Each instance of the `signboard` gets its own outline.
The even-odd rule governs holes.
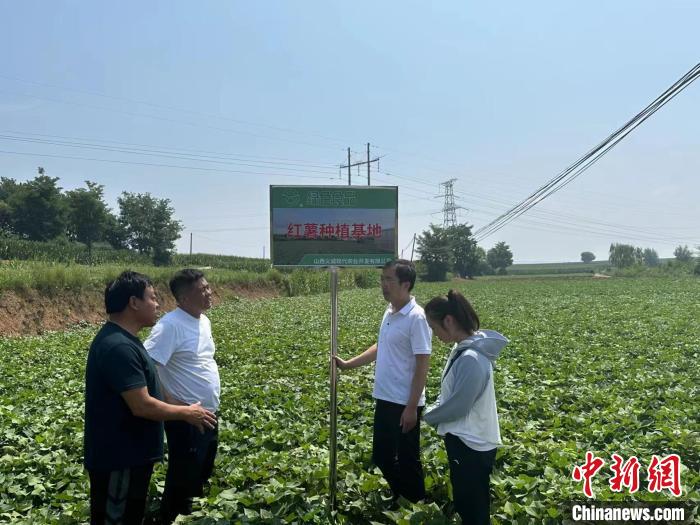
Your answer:
[[[396,258],[397,249],[398,187],[340,186],[270,186],[271,234],[271,254],[273,266],[295,266],[316,267],[339,266],[381,266],[385,263]]]

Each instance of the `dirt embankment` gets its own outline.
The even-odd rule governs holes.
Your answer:
[[[0,291],[0,336],[36,335],[48,331],[64,330],[76,326],[102,323],[105,318],[103,293],[98,290],[83,290],[79,291],[65,290],[47,293],[36,290],[17,291]],[[213,290],[214,306],[225,300],[235,297],[257,298],[274,297],[279,295],[279,291],[274,288],[220,286]],[[157,287],[158,298],[161,311],[166,312],[176,307],[174,299],[168,289]]]

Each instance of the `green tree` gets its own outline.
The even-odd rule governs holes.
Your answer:
[[[16,191],[17,185],[16,181],[13,179],[2,177],[0,180],[0,230],[8,233],[12,231],[12,209],[9,203],[10,196]]]
[[[119,220],[126,233],[126,241],[129,247],[142,253],[151,255],[155,264],[167,264],[174,249],[175,241],[180,238],[182,224],[173,217],[174,212],[169,199],[159,199],[152,197],[149,193],[139,194],[124,192],[118,199],[120,210]]]
[[[619,268],[625,268],[633,265],[639,262],[637,249],[633,245],[629,245],[620,243],[615,243],[610,245],[609,256],[609,262]]]
[[[30,181],[17,184],[13,192],[9,195],[7,203],[10,209],[12,229],[19,235],[30,240],[45,241],[53,239],[65,233],[66,225],[66,202],[57,183],[59,179],[50,177],[44,174],[43,168],[39,168],[39,175]]]
[[[477,271],[476,275],[493,275],[495,272],[493,268],[487,261],[487,255],[485,250],[481,247],[477,246],[475,250],[475,256],[478,260]]]
[[[12,231],[11,221],[12,217],[12,212],[10,206],[6,201],[0,200],[0,231],[4,232],[8,234]]]
[[[0,177],[0,200],[7,201],[11,195],[15,193],[18,187],[18,183],[13,179],[5,177]]]
[[[447,273],[451,266],[453,261],[450,239],[445,229],[437,225],[431,224],[430,229],[423,232],[417,239],[417,247],[421,257],[421,262],[425,270],[425,274],[423,278],[428,281],[445,281],[447,277]]]
[[[585,251],[581,253],[581,261],[585,263],[589,263],[595,260],[596,258],[595,254],[589,251]]]
[[[498,271],[499,274],[506,274],[506,267],[513,265],[513,255],[509,247],[505,242],[501,241],[487,252],[487,261],[491,267]]]
[[[114,214],[108,213],[105,219],[104,238],[114,249],[124,249],[128,248],[128,235],[125,227]]]
[[[477,251],[477,246],[476,242],[472,237],[471,227],[466,224],[459,224],[446,229],[445,233],[449,241],[452,254],[453,271],[461,277],[472,277],[479,274],[479,264],[481,260],[481,252]]]
[[[69,239],[87,244],[88,252],[91,252],[93,243],[104,239],[105,230],[107,225],[107,217],[109,213],[107,206],[103,199],[103,186],[86,180],[86,188],[80,188],[65,193],[68,211],[67,231]]]
[[[643,261],[645,265],[651,267],[655,267],[660,264],[660,260],[658,254],[654,249],[650,248],[643,249]]]
[[[692,260],[692,253],[690,249],[689,249],[687,245],[683,246],[678,245],[674,251],[674,255],[679,262],[688,262]]]

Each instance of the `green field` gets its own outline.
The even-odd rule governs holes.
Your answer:
[[[578,262],[541,263],[525,264],[515,264],[507,268],[508,275],[521,275],[538,276],[549,275],[607,273],[619,274],[619,269],[615,268],[609,261],[604,260],[587,263]],[[637,274],[641,271],[656,270],[661,270],[667,267],[679,266],[677,262],[674,258],[661,258],[657,267],[651,268],[638,265],[632,268]],[[692,273],[692,267],[688,264],[687,273]]]
[[[515,264],[507,268],[508,275],[547,275],[572,274],[602,272],[611,269],[612,265],[607,261],[594,261],[590,263],[576,262],[546,263],[528,264]]]
[[[497,363],[496,387],[504,446],[499,452],[492,481],[494,523],[562,523],[565,502],[585,499],[570,473],[590,449],[607,462],[593,484],[597,503],[631,496],[612,493],[607,485],[611,455],[637,456],[642,464],[638,500],[672,501],[669,493],[655,494],[647,492],[645,470],[653,455],[679,454],[682,460],[682,501],[691,501],[696,508],[700,499],[700,452],[698,412],[700,369],[700,281],[696,279],[615,279],[596,281],[586,278],[546,279],[486,279],[459,284],[481,315],[483,327],[500,330],[512,340]],[[187,523],[325,523],[328,451],[328,296],[318,296],[229,302],[211,312],[222,380],[221,447],[211,488]],[[84,363],[95,328],[0,341],[0,523],[76,523],[88,520],[87,483],[81,464]],[[432,429],[423,429],[424,455],[429,501],[394,512],[384,511],[380,499],[387,486],[370,463],[372,402],[371,398],[372,368],[342,374],[339,383],[339,523],[456,523],[449,502],[448,469],[443,445]],[[340,296],[340,353],[347,357],[373,343],[384,306],[378,289],[344,291]],[[429,402],[435,399],[446,348],[436,342],[428,389]],[[447,290],[447,283],[417,286],[416,293],[420,303]],[[154,491],[162,491],[163,468],[156,468]]]

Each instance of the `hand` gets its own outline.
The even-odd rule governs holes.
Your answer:
[[[351,368],[349,365],[349,362],[344,360],[337,356],[334,357],[336,364],[337,367],[343,370]]]
[[[205,429],[211,429],[215,428],[216,422],[216,418],[215,414],[201,407],[201,401],[188,406],[185,421],[197,427],[201,433],[204,433]]]
[[[413,429],[416,425],[418,419],[417,408],[407,406],[403,411],[400,420],[400,424],[403,433],[407,433]]]

